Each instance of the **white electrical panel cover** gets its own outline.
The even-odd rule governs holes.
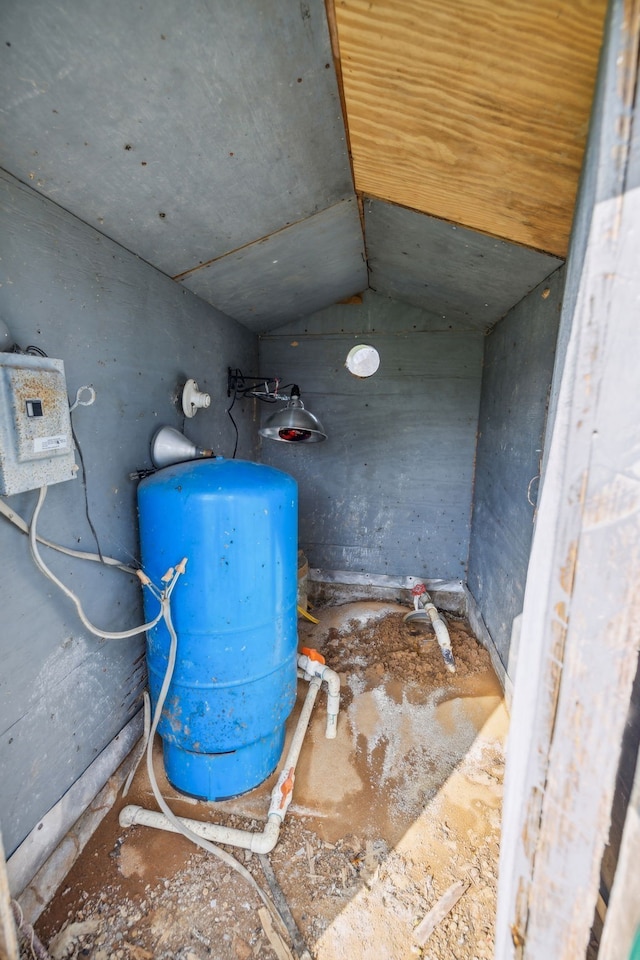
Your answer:
[[[78,470],[75,461],[63,360],[29,355],[0,353],[0,494],[9,495],[74,478]]]

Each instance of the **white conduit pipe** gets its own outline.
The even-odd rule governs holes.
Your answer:
[[[434,629],[436,636],[447,670],[452,673],[456,672],[455,662],[452,650],[451,643],[447,626],[433,602],[423,583],[419,582],[412,589],[414,608],[419,613],[429,617]],[[405,621],[414,615],[405,616]]]
[[[101,563],[105,565],[114,567],[132,575],[137,575],[138,569],[127,565],[118,560],[104,555],[100,555],[63,546],[50,541],[37,534],[36,538],[37,542],[66,555],[77,558]],[[0,497],[0,514],[13,524],[24,534],[29,535],[29,526],[25,520],[11,508]]]
[[[244,849],[259,854],[269,854],[277,844],[282,823],[291,801],[296,767],[315,701],[322,682],[318,676],[310,677],[310,684],[282,771],[272,792],[267,822],[262,832],[253,832],[181,817],[177,819],[180,824],[203,839]],[[181,832],[164,814],[129,804],[120,811],[119,822],[122,828],[138,824],[172,832]]]

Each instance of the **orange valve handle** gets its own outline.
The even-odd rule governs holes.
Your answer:
[[[291,767],[288,774],[281,787],[282,798],[280,804],[280,809],[284,808],[286,803],[286,799],[289,794],[292,793],[295,779],[294,767]]]
[[[301,654],[307,656],[310,660],[318,662],[322,664],[326,663],[325,659],[315,648],[309,648],[303,647],[299,650]]]

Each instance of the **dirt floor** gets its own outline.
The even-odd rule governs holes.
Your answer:
[[[448,673],[431,629],[402,622],[408,607],[369,601],[316,610],[318,626],[300,620],[301,645],[316,647],[343,679],[338,738],[324,738],[324,692],[319,696],[296,775],[294,797],[277,845],[265,866],[259,856],[232,850],[265,890],[271,890],[265,871],[270,865],[306,946],[315,960],[397,960],[420,957],[442,960],[488,960],[492,957],[505,737],[508,723],[499,685],[486,654],[463,620],[447,617],[457,671]],[[95,960],[237,960],[286,958],[303,953],[278,939],[256,893],[242,877],[180,836],[143,827],[121,828],[116,815],[126,802],[156,809],[146,774],[141,766],[128,796],[109,813],[35,928],[54,960],[86,957]],[[252,829],[262,828],[275,776],[245,797],[223,803],[203,803],[179,796],[163,777],[160,749],[155,770],[162,790],[176,814]]]

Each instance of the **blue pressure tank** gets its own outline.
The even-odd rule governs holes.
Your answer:
[[[176,666],[159,725],[167,777],[179,791],[205,800],[218,800],[244,793],[261,783],[275,769],[283,749],[286,722],[296,698],[297,610],[297,485],[294,479],[275,468],[243,461],[218,458],[172,465],[143,480],[137,489],[143,570],[157,586],[166,571],[186,557],[187,565],[172,594],[171,612],[178,639]],[[163,620],[147,634],[147,659],[151,697],[154,710],[166,670],[171,636]],[[145,611],[148,621],[157,614],[158,601],[145,589]]]

